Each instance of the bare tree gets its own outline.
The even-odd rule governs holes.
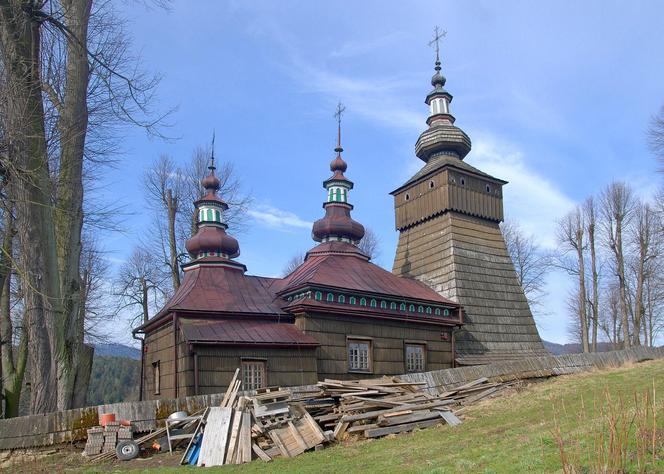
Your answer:
[[[621,323],[623,334],[623,342],[627,348],[631,345],[629,320],[630,310],[625,265],[625,251],[623,241],[623,233],[630,223],[634,209],[634,201],[632,189],[623,182],[613,182],[604,189],[601,196],[601,206],[602,222],[605,244],[613,256],[613,269],[618,281],[618,287],[620,299],[621,317]]]
[[[305,262],[305,253],[297,253],[291,257],[284,267],[282,271],[282,276],[287,276],[294,271],[301,265]]]
[[[661,227],[656,214],[648,203],[639,203],[635,206],[634,219],[634,224],[631,229],[630,242],[634,249],[632,257],[632,265],[635,278],[635,288],[633,318],[633,342],[636,346],[641,344],[641,332],[646,309],[646,283],[655,276],[657,267],[656,263],[662,252],[662,237],[660,233]],[[644,341],[647,345],[648,339],[646,334]]]
[[[591,295],[589,303],[591,311],[590,314],[590,319],[592,323],[592,329],[591,344],[592,352],[597,352],[599,317],[599,280],[597,246],[597,204],[592,196],[584,202],[583,209],[587,235],[587,239],[590,253],[591,275]]]
[[[532,310],[534,311],[542,307],[542,300],[545,294],[546,277],[551,268],[551,257],[544,252],[532,236],[526,234],[520,226],[515,221],[506,221],[501,224],[501,230],[503,234],[508,252],[514,265],[519,283],[525,295]]]
[[[172,287],[175,292],[180,285],[180,261],[181,247],[178,243],[176,226],[182,212],[184,192],[184,181],[180,170],[175,164],[171,157],[162,154],[144,174],[144,184],[149,198],[148,202],[150,206],[157,214],[155,225],[157,227],[163,251],[165,262],[171,277]]]
[[[131,326],[135,327],[148,321],[152,313],[162,302],[166,295],[163,289],[169,276],[163,272],[163,268],[161,264],[148,249],[140,246],[135,248],[130,258],[120,268],[115,283],[114,295],[121,301],[117,312],[130,311],[131,321]]]
[[[611,284],[603,291],[600,303],[602,307],[600,314],[599,328],[616,351],[623,346],[623,336],[621,311],[620,292],[617,284]]]
[[[658,113],[652,117],[648,133],[649,143],[651,149],[663,165],[664,165],[664,106],[663,104]]]
[[[380,240],[378,236],[372,229],[367,227],[364,234],[363,238],[359,241],[358,247],[364,254],[368,256],[373,260],[377,259],[380,254]]]
[[[585,246],[584,240],[585,228],[583,214],[581,209],[577,208],[565,216],[558,224],[557,236],[561,249],[563,255],[570,251],[574,251],[576,255],[576,259],[573,265],[565,265],[567,271],[578,276],[578,285],[575,293],[578,299],[577,311],[579,322],[583,352],[586,353],[590,351],[588,333],[587,304],[585,264],[584,254]]]

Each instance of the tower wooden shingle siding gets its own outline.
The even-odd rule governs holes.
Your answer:
[[[527,301],[520,285],[499,226],[503,218],[502,186],[507,182],[486,174],[463,161],[471,146],[469,137],[454,124],[455,119],[448,110],[452,97],[444,88],[445,79],[440,72],[440,63],[437,59],[435,74],[432,79],[433,88],[425,102],[430,106],[429,127],[416,142],[416,155],[426,163],[410,180],[394,191],[396,228],[400,232],[393,270],[399,276],[413,277],[427,283],[442,295],[460,303],[465,309],[465,326],[457,335],[457,361],[465,366],[546,354]]]

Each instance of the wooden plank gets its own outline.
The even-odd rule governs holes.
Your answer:
[[[273,459],[255,443],[252,443],[252,449],[255,454],[262,460],[266,462],[269,462]]]
[[[221,403],[221,407],[225,407],[227,403],[233,388],[234,388],[240,369],[241,368],[237,368],[228,386],[228,388]]]
[[[371,429],[365,431],[365,436],[368,438],[374,438],[403,432],[410,431],[416,428],[424,428],[436,425],[444,421],[442,417],[435,417],[437,418],[428,420],[405,424]]]
[[[242,412],[238,410],[233,410],[233,420],[231,426],[230,434],[230,438],[228,443],[228,447],[224,464],[229,464],[233,462],[234,457],[237,447],[240,427],[242,419]]]
[[[417,422],[435,418],[440,417],[440,413],[427,410],[413,413],[390,418],[379,417],[377,423],[380,427],[387,426],[392,426],[405,424]]]
[[[223,464],[223,455],[225,451],[226,443],[228,436],[228,429],[230,425],[232,411],[230,408],[212,407],[209,412],[197,464],[199,466],[215,466]]]
[[[439,410],[440,414],[441,417],[446,421],[448,425],[455,426],[456,426],[462,423],[462,422],[453,412],[445,410]]]
[[[268,432],[270,437],[274,443],[276,448],[278,449],[282,456],[289,458],[290,457],[290,453],[279,436],[279,430],[272,430]]]
[[[307,449],[307,444],[302,436],[298,430],[293,423],[289,421],[287,426],[290,434],[296,442],[302,453]],[[301,454],[298,452],[297,454],[293,453],[291,454],[296,455]]]
[[[334,430],[334,438],[338,440],[342,437],[349,425],[349,422],[343,421],[339,421],[341,422],[338,422]]]
[[[414,410],[412,411],[429,409],[437,407],[444,406],[455,403],[455,400],[441,400],[419,404],[409,404],[390,409],[373,411],[354,415],[346,415],[341,418],[341,421],[350,422],[374,418],[389,413],[393,413],[407,409]]]
[[[242,463],[251,462],[251,451],[252,453],[251,444],[251,415],[249,411],[244,411],[242,417],[242,437],[241,441],[242,449]]]

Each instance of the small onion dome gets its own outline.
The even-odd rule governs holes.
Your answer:
[[[335,159],[331,161],[330,165],[330,169],[333,173],[334,172],[340,171],[342,173],[346,171],[347,169],[347,164],[343,159],[340,154],[338,154],[335,158]],[[335,149],[338,153],[340,153],[343,150],[340,148]]]
[[[326,211],[325,216],[314,223],[312,231],[312,237],[316,242],[339,240],[354,243],[358,243],[364,235],[365,231],[363,226],[351,218],[350,213],[352,206],[345,203],[328,202],[323,205]]]
[[[219,256],[229,258],[235,258],[240,254],[238,241],[234,238],[226,233],[223,227],[211,226],[204,226],[199,228],[197,233],[192,237],[186,241],[186,248],[193,260],[203,256]]]
[[[435,71],[436,69],[436,73],[432,76],[431,83],[435,88],[443,87],[444,86],[446,82],[446,78],[440,73],[441,69],[441,65],[440,61],[436,61]]]
[[[213,171],[201,180],[201,184],[208,192],[211,191],[215,192],[219,190],[221,184],[219,178],[214,174],[214,171]]]

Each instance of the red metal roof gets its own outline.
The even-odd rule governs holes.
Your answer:
[[[246,319],[198,319],[183,318],[179,320],[185,339],[191,343],[213,343],[235,345],[268,345],[291,346],[318,346],[318,342],[311,336],[302,332],[291,323],[278,323],[269,321]]]
[[[443,297],[423,283],[416,280],[397,276],[372,263],[352,244],[341,242],[328,242],[320,245],[308,252],[305,262],[276,285],[278,293],[283,294],[291,290],[310,285],[339,288],[344,290],[371,293],[399,298],[420,300],[457,307],[457,303]]]
[[[244,267],[233,262],[229,265],[224,264],[229,260],[210,257],[189,268],[185,271],[184,281],[175,294],[167,303],[157,316],[167,312],[181,310],[201,311],[213,313],[252,313],[281,315],[283,313],[270,288],[275,279],[271,278],[248,275],[244,274]]]

